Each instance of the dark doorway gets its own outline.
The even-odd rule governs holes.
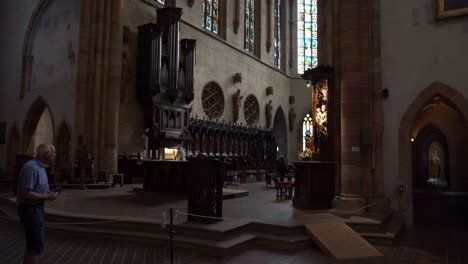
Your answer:
[[[450,185],[451,174],[450,173],[449,160],[450,154],[447,139],[443,132],[434,125],[428,125],[420,131],[413,144],[413,183],[414,223],[437,223],[441,222],[462,223],[467,217],[467,203],[468,193],[452,191]]]
[[[283,157],[287,158],[287,129],[285,116],[283,111],[281,107],[279,107],[275,114],[273,126],[272,131],[272,135],[274,136],[275,142],[275,147],[279,156],[283,156]]]

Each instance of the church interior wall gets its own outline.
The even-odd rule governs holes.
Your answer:
[[[24,122],[32,103],[40,96],[44,98],[51,110],[55,120],[67,120],[68,123],[73,124],[74,116],[74,100],[76,77],[76,59],[78,43],[78,37],[80,0],[20,1],[1,1],[2,21],[0,27],[3,33],[2,60],[0,66],[2,72],[0,98],[1,109],[0,114],[0,120],[7,122],[7,130],[16,125],[22,134]],[[30,40],[30,55],[34,56],[32,67],[31,82],[30,89],[25,90],[24,97],[20,98],[23,52],[27,30],[35,10],[42,2],[46,2],[32,25]],[[0,168],[5,166],[6,144],[0,146]]]
[[[0,49],[1,60],[0,61],[0,70],[2,73],[0,80],[0,121],[7,121],[7,132],[14,126],[18,128],[22,127],[22,123],[18,116],[16,107],[19,103],[19,94],[21,66],[21,58],[23,42],[29,20],[35,8],[36,1],[23,1],[7,0],[0,2],[0,25],[2,40],[2,49]],[[0,144],[0,168],[5,168],[6,164],[6,152],[7,144]],[[7,142],[9,134],[7,133]]]
[[[242,101],[238,123],[246,124],[243,109],[243,103],[246,97],[251,94],[255,95],[259,103],[259,119],[256,125],[262,127],[266,125],[265,107],[271,99],[272,103],[272,123],[277,109],[281,106],[285,113],[287,122],[289,107],[296,107],[297,116],[296,121],[297,124],[304,109],[297,109],[297,102],[293,105],[289,105],[289,97],[297,86],[305,86],[305,82],[297,81],[278,70],[274,68],[273,62],[263,56],[259,59],[243,51],[243,23],[241,23],[238,34],[233,34],[232,21],[234,1],[228,1],[227,17],[226,41],[206,31],[200,26],[201,10],[201,4],[197,0],[191,8],[183,1],[176,1],[177,6],[183,8],[181,28],[181,38],[197,39],[194,92],[195,96],[192,109],[192,117],[207,118],[203,110],[201,102],[201,96],[204,86],[210,82],[216,82],[223,90],[225,103],[223,112],[218,121],[232,121],[233,115],[232,95],[239,89],[241,90]],[[135,93],[135,77],[137,46],[137,26],[156,21],[155,6],[140,0],[124,1],[124,25],[129,27],[131,39],[129,46],[129,66],[131,70],[130,82],[127,87],[127,100],[121,106],[119,134],[119,153],[128,153],[143,152],[144,147],[143,130],[143,115],[141,106],[136,102]],[[288,147],[294,160],[297,155],[297,150],[290,147],[297,146],[297,138],[288,132]],[[262,34],[262,39],[258,40],[263,48],[261,54],[266,54],[266,35]],[[238,83],[233,83],[233,76],[236,72],[242,75],[242,81]],[[267,95],[266,90],[268,86],[273,86],[273,95]],[[296,98],[302,98],[306,97],[299,91],[294,92]],[[305,106],[309,105],[311,97],[307,93]],[[267,56],[273,57],[273,48]],[[294,133],[298,129],[296,125]],[[241,12],[241,22],[243,13]],[[262,22],[266,23],[266,19]]]
[[[455,89],[466,98],[468,94],[468,61],[464,58],[468,57],[468,20],[468,16],[439,20],[435,20],[435,1],[418,0],[410,1],[401,0],[393,1],[385,1],[381,0],[381,37],[382,75],[382,89],[389,89],[389,97],[383,100],[384,121],[383,148],[383,155],[384,187],[387,194],[391,193],[400,183],[398,179],[399,163],[398,154],[399,130],[401,119],[411,103],[415,100],[420,92],[434,82],[441,82]]]
[[[298,152],[303,150],[303,143],[304,137],[302,129],[303,121],[306,114],[311,114],[312,108],[311,102],[312,100],[312,87],[307,87],[305,80],[298,79],[291,82],[291,95],[294,96],[294,104],[290,104],[290,108],[293,107],[296,114],[294,125],[294,130],[290,131],[288,141],[292,143],[289,146],[289,154],[290,160],[298,160]]]

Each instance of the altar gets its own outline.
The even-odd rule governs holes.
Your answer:
[[[151,160],[147,159],[142,161],[144,173],[143,175],[144,179],[143,187],[145,191],[174,193],[186,193],[189,189],[188,185],[189,181],[188,177],[192,176],[191,175],[190,161],[161,160]]]
[[[335,165],[333,162],[317,161],[298,161],[293,163],[295,167],[295,190],[293,202],[293,206],[298,208],[316,210],[326,210],[331,209],[334,196],[335,178]]]

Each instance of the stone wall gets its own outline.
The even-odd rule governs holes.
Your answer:
[[[45,100],[51,111],[53,124],[64,122],[72,126],[74,121],[75,106],[76,60],[78,43],[80,6],[80,0],[32,0],[24,1],[6,0],[0,2],[2,42],[0,69],[2,76],[0,80],[0,120],[7,121],[7,133],[15,125],[22,134],[25,119],[32,103],[40,96]],[[26,77],[22,76],[22,63],[24,54],[33,56],[28,84],[21,99],[22,80]],[[0,167],[5,167],[6,145],[0,145]]]
[[[405,164],[399,164],[399,131],[403,117],[412,102],[418,101],[418,94],[435,82],[443,83],[456,90],[466,98],[468,97],[468,63],[467,59],[468,55],[468,16],[441,20],[435,20],[435,1],[418,0],[410,1],[401,0],[393,1],[387,1],[381,0],[382,66],[382,89],[389,89],[389,97],[383,101],[384,120],[383,151],[385,190],[387,195],[394,191],[401,183],[399,179],[399,167]]]
[[[288,111],[293,106],[297,115],[295,129],[292,133],[288,133],[289,160],[295,160],[302,144],[301,136],[296,133],[298,130],[302,131],[301,120],[310,109],[311,92],[303,88],[306,82],[299,79],[297,74],[288,75],[276,69],[273,63],[273,52],[267,53],[266,48],[267,37],[266,25],[267,21],[266,10],[266,1],[261,1],[262,11],[262,24],[260,44],[261,49],[259,58],[247,53],[243,49],[243,23],[241,22],[238,34],[234,33],[233,26],[235,1],[227,1],[225,40],[204,30],[201,25],[201,1],[195,1],[194,7],[189,7],[185,1],[176,1],[177,7],[183,8],[181,28],[181,38],[197,39],[195,78],[194,90],[195,96],[192,115],[207,118],[202,109],[201,98],[203,87],[211,81],[218,83],[223,90],[225,101],[224,111],[219,120],[232,121],[232,96],[239,88],[243,97],[239,121],[245,124],[245,119],[243,111],[243,102],[248,95],[253,94],[258,99],[260,111],[258,125],[263,127],[266,123],[265,106],[271,99],[273,107],[272,114],[276,112],[281,105],[288,123]],[[149,0],[126,0],[124,4],[124,25],[128,26],[130,39],[128,46],[129,53],[128,60],[130,76],[126,91],[126,98],[121,107],[119,134],[119,153],[128,153],[143,152],[144,147],[143,130],[143,115],[141,107],[136,101],[135,94],[135,85],[137,42],[137,26],[156,21],[155,5],[148,4]],[[242,82],[233,84],[233,76],[236,72],[242,74]],[[266,90],[268,86],[273,86],[273,95],[266,96]],[[295,95],[296,103],[292,105],[289,104],[289,95]],[[287,73],[296,72],[295,64],[292,68],[285,67]],[[289,48],[289,31],[286,32],[285,43]],[[241,10],[240,21],[243,21],[243,11]],[[283,58],[286,62],[289,57]],[[241,0],[241,9],[243,5]]]

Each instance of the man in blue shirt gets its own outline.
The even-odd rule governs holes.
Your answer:
[[[57,197],[58,193],[49,192],[48,180],[45,168],[55,157],[55,146],[47,144],[41,144],[36,149],[36,157],[28,162],[22,167],[18,176],[17,195],[17,201],[18,213],[25,230],[26,240],[26,250],[24,254],[23,263],[27,264],[32,263],[37,263],[37,256],[42,253],[44,246],[44,201],[54,201]]]

